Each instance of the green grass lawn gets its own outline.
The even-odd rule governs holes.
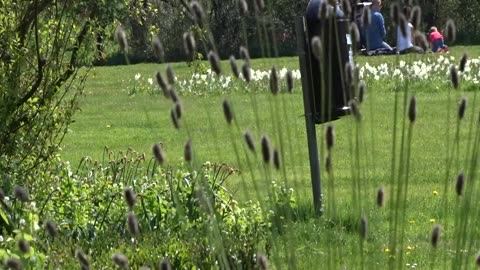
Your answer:
[[[272,172],[272,178],[279,182],[284,181],[295,190],[300,211],[308,212],[311,201],[311,188],[302,95],[300,81],[295,81],[294,93],[271,96],[267,85],[254,94],[226,89],[224,94],[196,95],[190,94],[181,96],[184,111],[181,130],[174,130],[170,117],[171,102],[162,96],[143,93],[128,96],[128,89],[132,87],[135,74],[140,73],[143,78],[153,78],[156,71],[164,71],[165,64],[142,64],[129,66],[99,67],[93,69],[85,87],[85,95],[80,102],[81,111],[77,114],[64,141],[62,156],[75,166],[83,156],[89,155],[95,160],[102,160],[105,146],[115,152],[131,148],[150,157],[152,144],[161,141],[167,156],[167,163],[174,164],[182,161],[184,143],[191,137],[196,162],[226,162],[243,171],[228,180],[227,187],[236,192],[241,201],[257,198],[243,152],[237,158],[235,146],[242,150],[244,130],[251,130],[259,148],[260,137],[266,133],[275,147],[283,146],[282,170]],[[429,239],[432,226],[444,215],[441,210],[445,172],[447,132],[453,142],[458,100],[463,94],[468,98],[467,114],[460,132],[460,161],[452,167],[453,171],[462,170],[467,149],[471,147],[467,142],[470,120],[478,118],[478,108],[470,107],[475,91],[479,91],[479,85],[462,86],[459,90],[453,91],[445,74],[445,81],[435,82],[409,81],[409,92],[417,97],[417,119],[413,129],[409,177],[408,202],[405,218],[404,262],[411,265],[415,263],[422,269],[427,267],[431,259]],[[366,102],[361,106],[362,118],[359,148],[363,158],[360,165],[361,179],[366,191],[360,199],[369,218],[370,233],[366,250],[369,255],[366,263],[376,269],[382,269],[390,254],[386,250],[388,242],[388,216],[385,209],[375,207],[375,195],[378,187],[385,186],[388,202],[391,170],[394,103],[396,81],[366,79],[368,84]],[[352,117],[348,116],[331,123],[335,128],[336,139],[332,157],[335,176],[336,199],[340,220],[346,224],[342,229],[328,227],[328,222],[312,218],[308,215],[291,230],[296,241],[296,255],[301,269],[314,269],[327,259],[326,246],[346,247],[350,250],[358,238],[351,227],[356,225],[356,220],[351,218],[352,198],[352,171],[353,141],[357,127]],[[298,70],[298,57],[275,59],[256,59],[251,63],[251,68],[269,71],[271,65]],[[323,145],[325,125],[318,125],[317,130],[324,188],[327,196],[326,182],[328,178],[324,168],[325,149]],[[226,125],[221,104],[225,97],[231,102],[239,127]],[[360,64],[376,65],[395,62],[396,56],[368,57],[358,56],[355,60]],[[452,47],[449,55],[459,60],[465,50],[472,59],[480,56],[480,46],[470,47]],[[252,172],[263,193],[268,187],[268,180],[263,175],[259,153]],[[171,64],[179,80],[190,78],[191,70],[185,63]],[[454,172],[448,188],[449,198],[454,200]],[[410,55],[399,57],[406,61],[420,60],[423,56]],[[229,74],[228,62],[223,62],[223,70]],[[257,111],[252,104],[252,97],[257,105]],[[324,230],[332,230],[333,234],[325,234]],[[452,235],[447,226],[445,235]],[[445,251],[444,256],[453,256]],[[447,115],[448,104],[451,111]],[[431,58],[439,55],[426,55]],[[477,244],[471,248],[479,249]]]

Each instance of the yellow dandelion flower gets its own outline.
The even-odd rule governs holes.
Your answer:
[[[434,196],[438,196],[439,192],[438,194],[438,191],[434,190],[433,193]]]

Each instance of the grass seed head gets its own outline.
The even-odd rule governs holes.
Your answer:
[[[335,135],[334,128],[332,125],[328,125],[326,131],[326,145],[328,150],[330,151],[334,144]]]
[[[460,196],[464,193],[463,192],[465,181],[465,177],[463,173],[460,173],[457,177],[456,185],[455,187],[457,195]]]
[[[249,61],[245,61],[242,66],[242,75],[247,83],[249,83],[251,80],[251,73],[250,68],[248,62]]]
[[[364,99],[365,99],[366,85],[365,81],[361,80],[358,87],[359,87],[359,102],[360,104],[363,103]]]
[[[254,142],[253,137],[250,131],[249,132],[248,130],[244,132],[244,135],[246,143],[249,149],[253,152],[255,152],[255,146]]]
[[[421,29],[421,24],[422,12],[420,6],[416,5],[415,5],[411,11],[410,21],[415,29]]]
[[[19,250],[20,250],[22,254],[26,254],[29,253],[30,249],[30,245],[29,244],[26,240],[22,239],[20,239],[17,244],[18,244]]]
[[[278,170],[279,170],[281,165],[280,154],[278,150],[279,149],[274,149],[273,154],[273,161],[274,167]]]
[[[416,105],[416,100],[415,96],[412,96],[410,99],[409,109],[408,114],[409,119],[411,123],[414,123],[416,119],[416,110],[417,112]]]
[[[268,261],[266,256],[262,254],[257,254],[257,264],[260,270],[267,270],[268,268]]]
[[[313,54],[318,61],[320,61],[322,58],[322,50],[323,52],[322,43],[320,37],[316,36],[314,36],[311,41],[312,51]]]
[[[329,16],[329,12],[328,3],[326,1],[322,1],[319,7],[318,16],[318,17],[320,20],[324,20],[328,18]]]
[[[390,17],[391,15],[393,25],[395,26],[399,24],[400,10],[399,4],[397,2],[393,2],[395,3],[391,4],[390,11],[391,12]]]
[[[232,109],[230,104],[227,99],[224,99],[223,104],[223,110],[225,118],[228,124],[231,124],[233,120],[234,117]]]
[[[205,19],[205,13],[203,8],[200,3],[196,0],[192,0],[190,4],[191,14],[194,20],[201,28],[203,27],[203,23]]]
[[[458,89],[459,85],[459,77],[457,69],[455,66],[455,65],[452,64],[450,67],[450,77],[452,84],[455,89]]]
[[[169,64],[166,69],[167,78],[168,82],[170,85],[174,85],[175,83],[175,77],[174,72],[171,66]]]
[[[57,227],[55,223],[51,221],[47,220],[44,225],[45,229],[47,232],[52,238],[56,238],[58,233],[57,231]]]
[[[120,268],[123,269],[127,269],[128,265],[128,259],[125,255],[118,253],[114,253],[111,258],[114,263]]]
[[[262,13],[265,8],[265,5],[264,0],[255,0],[255,10],[260,13]]]
[[[346,18],[349,18],[352,12],[352,8],[350,2],[350,0],[342,0],[341,3],[342,9],[344,13]]]
[[[448,19],[446,23],[445,30],[445,36],[448,42],[453,43],[456,39],[456,27],[454,22],[452,19]]]
[[[250,60],[250,56],[248,51],[246,47],[242,46],[240,46],[240,56],[244,61],[249,62]]]
[[[87,256],[80,247],[75,252],[75,256],[77,259],[79,263],[83,268],[90,269],[90,262]]]
[[[262,156],[265,163],[269,163],[271,159],[271,152],[270,141],[266,135],[263,135],[261,139],[261,142]]]
[[[465,69],[467,63],[468,57],[467,53],[464,53],[462,57],[460,62],[459,69],[462,73],[466,70]]]
[[[24,203],[30,201],[29,196],[27,192],[23,187],[19,186],[15,186],[14,191],[14,196],[15,196],[17,200],[19,200]]]
[[[351,39],[355,44],[359,42],[360,42],[360,34],[358,26],[355,22],[350,23],[349,31],[351,38]]]
[[[362,216],[361,220],[360,218],[359,231],[360,237],[362,240],[366,240],[367,236],[368,228],[368,222],[366,217],[364,216]]]
[[[222,74],[221,73],[221,69],[220,60],[217,54],[213,51],[209,51],[208,56],[209,61],[211,65],[212,70],[218,75]]]
[[[436,248],[438,245],[440,238],[441,228],[439,224],[435,224],[432,230],[431,237],[431,241],[432,247]]]
[[[186,143],[184,147],[184,158],[186,162],[191,162],[193,159],[192,143],[190,139],[186,142]]]
[[[194,57],[194,53],[196,49],[196,45],[194,37],[192,33],[190,32],[185,32],[183,35],[184,50],[185,50],[186,55],[192,58]]]
[[[122,52],[127,53],[128,51],[128,44],[125,31],[121,25],[118,25],[116,29],[116,37]]]
[[[163,61],[164,57],[164,49],[162,44],[158,36],[155,36],[153,39],[152,43],[153,51],[155,56],[158,60]]]
[[[138,234],[139,232],[139,227],[137,219],[133,212],[129,212],[127,217],[127,221],[129,232],[134,236]]]
[[[362,116],[360,112],[359,107],[356,101],[354,100],[350,100],[348,103],[350,110],[356,121],[360,122],[362,118]]]
[[[239,0],[239,11],[241,16],[244,16],[248,14],[248,5],[246,0]]]
[[[405,38],[407,37],[407,31],[408,23],[406,18],[404,14],[402,12],[399,16],[398,20],[400,29],[401,31],[402,36]]]
[[[8,258],[5,262],[5,269],[20,270],[24,267],[23,266],[20,260],[15,258]]]
[[[465,96],[463,96],[460,101],[459,106],[458,113],[458,117],[461,121],[463,119],[465,114],[467,102],[467,100]]]
[[[293,93],[293,88],[294,82],[293,75],[291,70],[288,70],[286,74],[286,78],[287,90],[288,93]]]
[[[178,100],[175,104],[175,112],[178,119],[181,119],[183,111],[181,103]]]
[[[171,119],[174,127],[178,130],[180,127],[180,122],[178,117],[177,116],[176,110],[173,107],[170,112]]]
[[[424,33],[418,32],[420,31],[415,30],[413,36],[414,40],[414,44],[420,47],[425,51],[428,49],[429,44],[427,39]]]
[[[330,173],[332,168],[332,162],[330,154],[329,153],[326,157],[325,164],[327,172],[328,173]]]
[[[170,270],[172,269],[170,264],[168,260],[167,259],[163,259],[160,264],[160,270]]]
[[[363,23],[363,27],[365,27],[365,29],[370,25],[371,21],[371,13],[369,8],[364,8],[363,11],[362,17]]]
[[[354,72],[352,64],[349,62],[348,61],[345,65],[344,69],[345,77],[345,86],[347,89],[351,87],[354,83]]]
[[[170,95],[167,82],[165,80],[161,74],[160,72],[156,72],[156,75],[155,75],[157,82],[161,89],[165,97],[168,98],[170,97]]]
[[[163,164],[165,160],[165,156],[164,155],[163,150],[160,144],[154,144],[152,148],[152,151],[155,159],[159,164]]]
[[[278,76],[277,71],[275,67],[272,67],[270,74],[269,83],[272,94],[277,95],[279,92],[279,87]]]
[[[136,195],[132,188],[128,187],[124,189],[124,198],[129,208],[132,209],[134,206],[136,202]],[[157,145],[156,143],[154,146],[155,149],[155,145]],[[155,153],[155,150],[154,151]]]
[[[382,207],[384,206],[385,196],[384,188],[382,187],[381,187],[377,190],[376,203],[378,207]]]
[[[239,78],[239,71],[237,63],[235,58],[232,54],[229,59],[230,64],[232,71],[233,75],[237,78]]]

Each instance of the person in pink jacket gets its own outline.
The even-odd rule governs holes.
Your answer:
[[[436,53],[438,52],[439,53],[448,52],[448,46],[444,44],[444,41],[443,36],[434,25],[430,29],[429,34],[429,38],[430,46],[432,50],[432,52]]]

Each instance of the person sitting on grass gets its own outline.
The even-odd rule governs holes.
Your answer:
[[[426,52],[420,47],[416,46],[412,43],[412,33],[413,27],[412,23],[408,22],[406,20],[402,22],[400,19],[399,25],[397,27],[397,50],[399,54],[414,53],[422,54]],[[408,5],[403,8],[403,15],[405,15],[405,18],[410,18],[410,15],[411,9]],[[404,27],[405,33],[402,32],[402,28],[401,23],[405,23],[407,24],[402,27]]]
[[[444,44],[444,41],[443,36],[434,25],[430,29],[429,34],[429,38],[430,46],[432,50],[432,52],[437,53],[449,52],[448,51],[448,46]]]
[[[371,8],[371,20],[370,24],[366,30],[367,42],[367,50],[370,51],[380,49],[386,49],[392,51],[392,47],[387,43],[384,40],[386,36],[386,31],[385,27],[384,18],[380,12],[382,7],[382,0],[372,0]]]

